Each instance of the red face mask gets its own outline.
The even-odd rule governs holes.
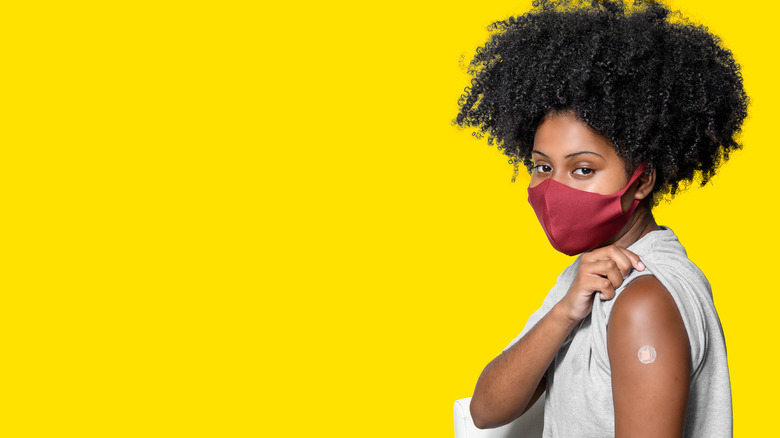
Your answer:
[[[646,164],[642,163],[636,170],[625,187],[614,194],[604,195],[575,189],[548,178],[536,186],[528,189],[528,200],[535,212],[552,246],[558,251],[571,256],[593,249],[615,235],[625,226],[640,201],[635,199],[627,212],[622,210],[621,197],[643,172]]]

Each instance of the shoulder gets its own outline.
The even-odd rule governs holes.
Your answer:
[[[629,284],[624,289],[616,298],[611,312],[609,325],[652,326],[659,324],[672,323],[678,320],[682,323],[680,312],[672,296],[664,285],[653,275],[645,275],[635,279]]]

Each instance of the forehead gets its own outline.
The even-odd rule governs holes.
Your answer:
[[[542,121],[537,129],[534,140],[534,150],[541,152],[551,157],[556,156],[563,156],[578,152],[587,151],[594,152],[606,158],[615,159],[620,159],[617,154],[610,140],[592,130],[588,125],[569,114],[549,116]]]

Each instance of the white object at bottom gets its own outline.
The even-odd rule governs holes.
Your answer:
[[[489,429],[478,429],[474,424],[470,414],[470,405],[471,397],[458,400],[454,403],[454,418],[455,438],[538,438],[542,437],[544,422],[544,414],[545,394],[543,394],[531,408],[519,418],[508,424],[500,427]]]

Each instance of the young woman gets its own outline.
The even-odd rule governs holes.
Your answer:
[[[530,171],[529,200],[552,246],[563,253],[579,256],[563,273],[518,337],[481,372],[470,406],[475,425],[484,429],[508,423],[523,414],[540,396],[545,395],[545,436],[563,437],[650,436],[722,437],[732,435],[731,395],[724,337],[706,277],[688,258],[673,231],[654,222],[652,207],[695,179],[704,185],[739,144],[737,139],[748,105],[737,62],[705,27],[692,24],[657,2],[571,1],[537,1],[531,12],[493,24],[494,33],[471,61],[472,84],[459,101],[460,111],[455,121],[461,127],[475,127],[514,160],[516,173],[521,161]]]

